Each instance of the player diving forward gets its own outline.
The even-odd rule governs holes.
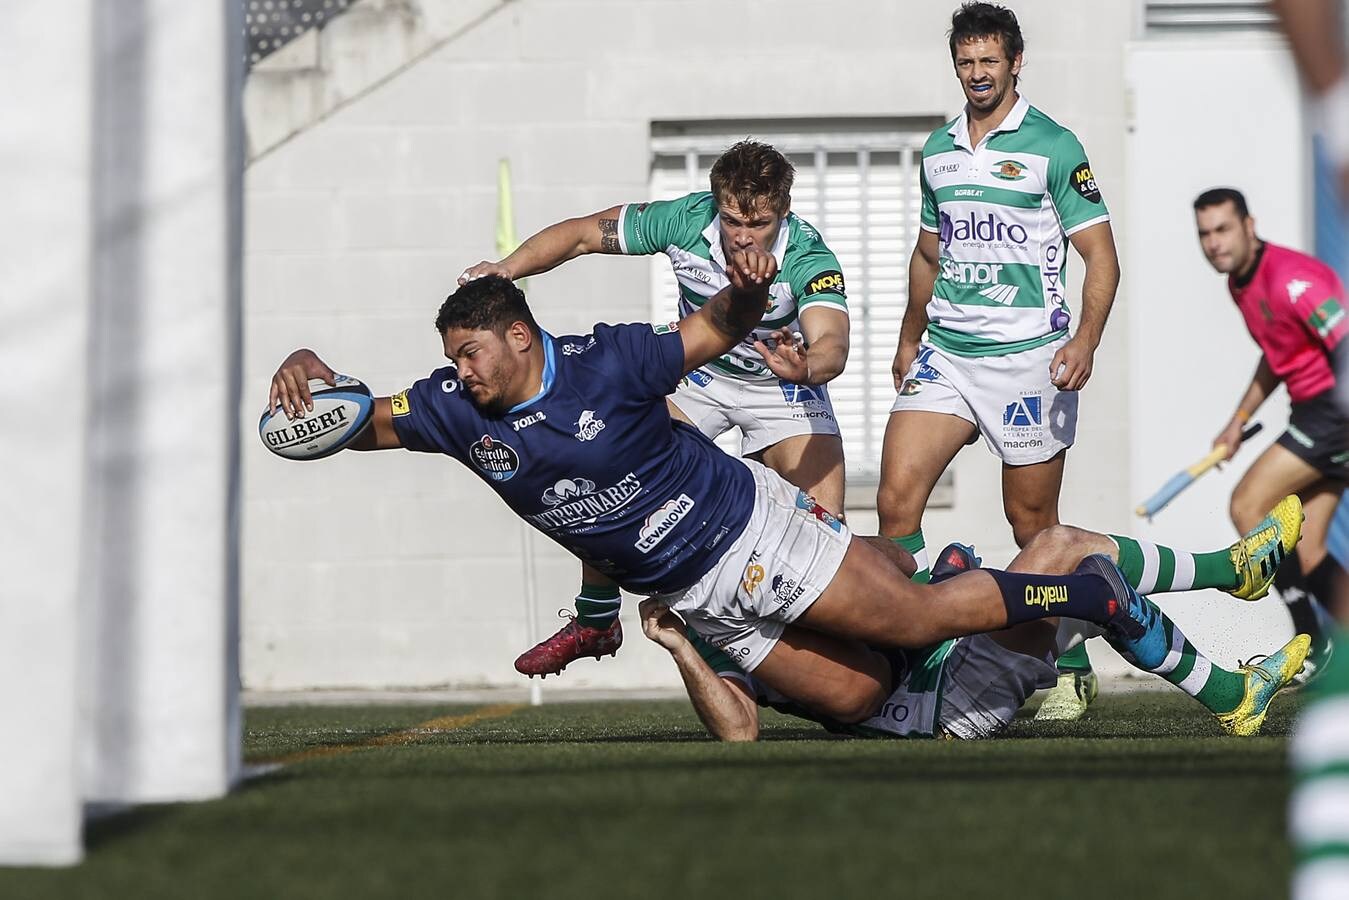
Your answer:
[[[832,732],[874,737],[979,739],[996,736],[1007,727],[1031,693],[1055,685],[1058,672],[1055,661],[1071,640],[1103,633],[1097,627],[1045,619],[997,632],[947,640],[915,651],[869,648],[890,674],[888,695],[856,721],[845,721],[823,714],[759,681],[677,619],[658,598],[645,599],[640,606],[644,634],[671,653],[698,716],[713,737],[726,741],[757,740],[760,706],[816,721]],[[1157,674],[1199,701],[1231,735],[1257,734],[1274,697],[1299,673],[1311,642],[1306,634],[1299,635],[1258,663],[1242,664],[1235,673],[1213,664],[1160,609],[1147,599],[1149,640],[1120,642],[1105,636],[1135,667]],[[1089,552],[1119,559],[1128,541],[1061,525],[1040,532],[1012,562],[1010,570],[1071,572]],[[931,571],[932,584],[979,565],[970,549],[954,543],[937,555]],[[1297,540],[1301,511],[1297,497],[1288,497],[1266,519],[1282,536],[1281,552],[1289,552]],[[800,643],[796,627],[790,624],[780,640],[787,643]],[[1270,566],[1254,592],[1266,592],[1274,570]],[[839,639],[814,636],[816,644]]]
[[[713,439],[736,426],[742,430],[741,454],[759,461],[816,498],[823,507],[841,516],[844,498],[843,445],[825,384],[843,371],[849,348],[849,327],[843,275],[837,259],[810,224],[790,212],[794,168],[773,146],[744,140],[723,152],[710,171],[710,189],[674,200],[625,205],[547,226],[498,263],[482,262],[465,271],[459,283],[490,274],[516,279],[550,270],[567,260],[589,253],[666,254],[678,281],[680,315],[690,314],[728,284],[727,259],[737,249],[751,248],[774,255],[779,267],[759,322],[747,337],[725,353],[690,371],[669,399],[672,412]],[[557,673],[577,658],[616,652],[622,641],[617,587],[592,569],[584,569],[574,619],[552,636],[519,656],[516,670],[531,676]]]
[[[1101,626],[1142,659],[1158,638],[1151,611],[1106,556],[1092,555],[1072,574],[1051,576],[980,569],[928,586],[912,583],[889,555],[852,536],[844,524],[757,461],[732,459],[693,427],[671,420],[664,401],[685,374],[731,350],[759,322],[777,269],[775,257],[749,247],[732,254],[729,286],[675,325],[597,325],[591,335],[555,337],[538,328],[521,292],[505,278],[488,276],[468,283],[444,301],[435,322],[451,367],[441,368],[397,396],[376,398],[371,426],[350,446],[364,450],[398,448],[443,453],[465,464],[524,520],[627,590],[659,597],[702,635],[766,685],[824,715],[852,722],[890,692],[890,670],[862,642],[875,646],[919,648],[958,636],[994,631],[1042,618],[1062,615]],[[268,401],[292,418],[311,408],[308,379],[333,380],[333,371],[308,349],[292,352],[273,377]],[[1278,563],[1277,526],[1249,558],[1261,571]],[[788,624],[796,624],[792,640],[780,640]],[[825,635],[853,640],[818,642]]]

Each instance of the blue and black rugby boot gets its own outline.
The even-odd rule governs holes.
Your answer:
[[[929,583],[934,584],[981,566],[981,558],[976,555],[973,547],[954,542],[949,544],[937,554],[936,560],[931,567]]]
[[[1145,669],[1154,670],[1163,663],[1169,650],[1165,627],[1154,605],[1132,587],[1117,566],[1104,554],[1092,554],[1082,561],[1074,573],[1080,575],[1095,575],[1106,581],[1114,595],[1107,611],[1108,619],[1104,624],[1106,640],[1117,650]]]

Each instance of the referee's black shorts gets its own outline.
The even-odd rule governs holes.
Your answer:
[[[1330,478],[1349,484],[1349,419],[1341,410],[1335,396],[1335,390],[1331,389],[1303,402],[1292,404],[1288,427],[1276,442]]]

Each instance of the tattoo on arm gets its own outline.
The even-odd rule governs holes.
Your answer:
[[[598,224],[601,234],[601,253],[620,253],[621,249],[617,233],[618,220],[610,218],[600,218]]]
[[[732,288],[726,288],[710,299],[703,308],[708,313],[711,325],[718,331],[735,341],[743,340],[760,320],[767,292],[751,291],[739,296]]]

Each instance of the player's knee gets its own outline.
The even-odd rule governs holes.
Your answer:
[[[1044,506],[1016,503],[1004,505],[1006,517],[1013,530],[1013,535],[1018,547],[1026,547],[1037,535],[1058,524],[1057,505],[1053,504]]]
[[[1055,524],[1038,531],[1024,543],[1021,553],[1017,556],[1013,567],[1018,571],[1047,571],[1060,568],[1076,555],[1080,559],[1079,547],[1082,532],[1078,529],[1060,524]]]
[[[876,503],[880,533],[889,537],[911,534],[920,528],[924,503],[922,498],[915,498],[912,493],[894,484],[883,482],[878,488]]]

